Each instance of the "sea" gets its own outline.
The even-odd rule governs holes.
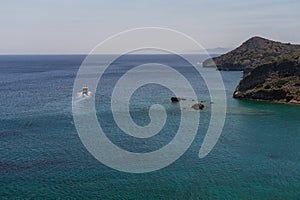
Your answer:
[[[171,103],[170,98],[174,94],[168,88],[155,84],[144,85],[134,92],[130,100],[130,115],[135,123],[140,126],[145,126],[150,123],[149,110],[152,104],[159,104],[164,107],[167,115],[166,123],[157,135],[147,138],[137,138],[124,133],[115,122],[111,107],[111,97],[114,87],[121,76],[138,65],[149,63],[162,63],[171,67],[183,75],[192,85],[198,98],[206,107],[200,112],[200,120],[197,133],[192,143],[183,155],[166,167],[145,173],[129,173],[112,168],[99,161],[86,149],[79,136],[73,119],[72,104],[73,85],[78,71],[86,56],[80,55],[0,55],[0,199],[184,199],[226,199],[230,200],[241,199],[300,199],[300,106],[232,99],[232,95],[242,76],[242,72],[226,71],[220,72],[225,88],[227,106],[224,126],[220,137],[213,149],[206,157],[200,159],[198,154],[211,119],[211,109],[214,104],[210,98],[210,92],[201,74],[180,57],[172,55],[142,55],[123,55],[108,66],[105,74],[101,78],[94,94],[97,119],[103,130],[112,143],[127,151],[145,153],[158,150],[172,141],[180,124],[180,117],[182,110],[178,104]],[[189,55],[195,59],[195,65],[200,65],[206,57],[195,55]],[[207,74],[216,72],[215,68],[202,68]],[[163,78],[169,75],[155,71]],[[113,152],[102,152],[114,158]],[[145,73],[153,73],[150,66]],[[176,80],[168,80],[176,85]]]

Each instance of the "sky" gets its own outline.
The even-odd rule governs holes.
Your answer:
[[[112,35],[128,29],[143,27],[161,27],[173,29],[184,33],[193,38],[206,48],[210,49],[219,47],[228,48],[236,47],[249,38],[256,35],[283,42],[300,43],[300,0],[189,0],[185,1],[180,0],[86,0],[4,0],[0,2],[0,54],[87,54],[99,43]],[[194,52],[188,47],[182,46],[185,52]]]

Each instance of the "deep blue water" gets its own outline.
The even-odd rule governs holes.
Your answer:
[[[203,100],[206,108],[201,114],[199,130],[195,140],[185,154],[173,164],[161,170],[143,174],[134,174],[119,172],[104,165],[90,155],[81,142],[75,128],[72,115],[72,97],[73,83],[78,69],[85,56],[0,56],[0,195],[0,199],[300,199],[300,106],[295,106],[236,100],[231,98],[234,89],[242,76],[242,72],[221,72],[226,89],[228,106],[225,126],[217,144],[207,157],[199,159],[198,154],[210,115],[210,106],[207,88],[193,69],[171,56],[161,55],[139,55],[122,57],[114,63],[103,79],[103,87],[97,88],[96,99],[97,117],[111,141],[123,148],[131,151],[144,152],[156,150],[170,141],[178,127],[180,113],[179,106],[169,103],[170,91],[156,85],[151,85],[140,88],[132,98],[130,111],[133,119],[138,125],[146,125],[149,121],[148,110],[152,103],[159,103],[165,106],[168,116],[166,127],[156,136],[149,139],[135,139],[124,134],[116,127],[109,106],[111,90],[118,77],[134,66],[145,62],[156,61],[170,65],[183,74],[194,84],[199,99]]]

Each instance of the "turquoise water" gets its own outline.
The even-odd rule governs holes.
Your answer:
[[[225,125],[221,136],[217,144],[207,157],[199,160],[198,153],[207,127],[210,114],[209,98],[206,86],[203,82],[195,86],[197,93],[207,107],[201,114],[201,119],[197,136],[188,151],[174,163],[164,169],[144,174],[133,174],[116,171],[102,164],[90,155],[80,141],[73,122],[71,107],[73,82],[79,66],[85,56],[0,56],[0,63],[0,121],[0,199],[300,199],[300,124],[300,107],[295,106],[236,100],[231,98],[235,87],[242,76],[242,72],[221,72],[226,88],[228,108]],[[109,96],[112,87],[118,77],[136,64],[154,59],[169,64],[182,73],[193,82],[202,79],[195,75],[195,71],[176,59],[164,55],[148,56],[139,55],[120,59],[113,66],[102,82],[107,86],[97,89],[96,102],[102,102],[96,105],[98,118],[110,139],[116,144],[127,150],[139,152],[153,151],[168,143],[173,137],[179,122],[180,111],[178,106],[169,103],[170,91],[155,85],[150,85],[137,91],[132,100],[131,114],[136,123],[142,125],[149,123],[148,108],[153,103],[159,103],[165,106],[168,113],[168,122],[161,133],[149,140],[143,139],[134,139],[123,134],[115,125],[109,108]]]

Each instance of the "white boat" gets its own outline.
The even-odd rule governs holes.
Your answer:
[[[82,95],[84,95],[89,96],[89,89],[87,85],[84,85],[82,89]]]

